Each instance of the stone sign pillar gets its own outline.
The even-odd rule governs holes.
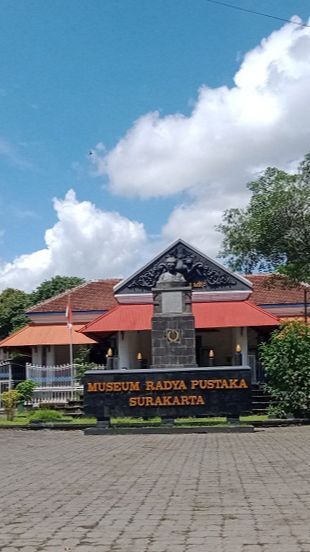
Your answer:
[[[156,287],[152,289],[153,296],[154,312],[152,320],[152,367],[161,369],[176,368],[192,368],[197,366],[196,361],[195,326],[192,311],[192,291],[191,284],[188,284],[182,274],[176,271],[176,260],[172,258],[167,260],[167,271],[162,274],[159,278]]]

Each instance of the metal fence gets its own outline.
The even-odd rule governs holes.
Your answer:
[[[55,366],[49,366],[35,365],[27,363],[26,366],[26,379],[31,380],[35,383],[37,388],[58,387],[71,387],[74,382],[75,376],[75,368],[73,365],[73,372],[70,364]]]
[[[79,398],[79,397],[83,392],[83,386],[79,385],[73,385],[75,386],[53,387],[39,387],[34,390],[33,395],[32,402],[33,406],[37,406],[43,404],[67,404],[70,400]]]

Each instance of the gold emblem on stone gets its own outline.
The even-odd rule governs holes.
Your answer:
[[[167,329],[166,334],[167,341],[170,343],[176,343],[180,341],[180,331],[175,329]]]

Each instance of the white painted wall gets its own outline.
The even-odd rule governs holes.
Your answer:
[[[50,366],[55,364],[55,346],[43,346],[41,345],[36,347],[32,347],[32,363],[40,365],[44,364],[45,365]],[[44,352],[44,348],[45,350],[45,355]]]
[[[143,360],[145,360],[149,366],[151,363],[151,331],[128,331],[124,332],[118,332],[118,346],[119,368],[136,369],[138,366],[137,357],[137,353],[142,353]]]

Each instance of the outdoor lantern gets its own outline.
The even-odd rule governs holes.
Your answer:
[[[139,352],[137,354],[137,362],[138,368],[142,368],[143,366],[143,359],[142,354],[143,353]]]
[[[208,365],[209,367],[213,367],[214,365],[214,360],[215,354],[213,349],[210,349],[208,355]]]
[[[106,354],[107,360],[107,369],[113,369],[113,351],[111,347],[110,347],[107,352],[107,356]]]
[[[237,344],[235,350],[235,365],[240,366],[242,365],[242,352],[240,344]]]

